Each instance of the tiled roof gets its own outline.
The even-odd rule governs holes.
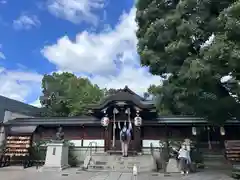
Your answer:
[[[93,116],[82,116],[78,117],[53,117],[49,118],[45,117],[39,118],[19,118],[11,120],[6,122],[5,125],[22,126],[28,126],[49,125],[55,125],[53,126],[62,125],[91,125],[100,125],[100,119],[97,118]],[[153,120],[143,119],[143,125],[161,125],[170,124],[175,125],[182,124],[180,125],[193,124],[209,124],[209,122],[203,118],[187,116],[161,116]],[[226,124],[236,124],[240,125],[240,121],[235,119],[230,120],[226,121]]]
[[[38,108],[25,103],[8,98],[0,95],[0,123],[2,122],[4,118],[4,114],[7,110],[12,112],[19,113],[32,116],[36,116],[41,110],[41,108]]]
[[[34,118],[17,118],[6,122],[5,124],[8,125],[8,124],[11,125],[78,125],[100,123],[100,119],[96,118],[92,116],[81,116],[79,117],[52,117],[46,118],[48,117]]]
[[[102,109],[106,107],[108,103],[112,102],[113,101],[129,101],[133,102],[133,103],[141,108],[145,109],[150,109],[154,108],[154,104],[153,101],[146,100],[140,96],[135,93],[126,86],[124,89],[121,89],[114,94],[106,97],[101,101],[100,102],[99,104],[92,105],[91,104],[89,108],[98,109]]]

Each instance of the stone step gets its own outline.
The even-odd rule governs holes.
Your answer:
[[[87,170],[90,171],[94,170],[94,171],[98,170],[100,171],[104,170],[115,171],[121,171],[123,170],[128,172],[132,172],[133,166],[132,164],[119,164],[114,163],[110,164],[102,165],[92,164],[94,165],[89,165]],[[143,165],[138,165],[138,169],[139,171],[149,169],[149,170],[152,169],[152,164],[141,164]]]
[[[88,171],[119,171],[132,172],[132,169],[135,164],[136,164],[139,170],[142,171],[149,171],[152,169],[153,165],[153,161],[151,157],[152,156],[141,155],[143,156],[135,156],[123,157],[120,155],[105,155],[107,154],[101,155],[96,155],[96,154],[92,156],[91,159],[90,163],[88,164],[88,168],[84,168]]]
[[[202,154],[204,158],[205,157],[224,157],[224,154]]]
[[[120,168],[106,169],[107,168],[101,169],[94,169],[90,168],[85,171],[94,172],[115,172],[128,173],[132,173],[132,169],[124,168]],[[152,168],[140,168],[142,169],[138,169],[139,174],[140,173],[143,173],[152,172]]]
[[[101,165],[90,165],[89,164],[88,169],[99,169],[100,170],[105,169],[105,166]]]
[[[106,165],[108,163],[105,161],[95,161],[95,165]]]
[[[96,152],[91,154],[93,155],[91,156],[108,156],[108,153],[106,152]]]
[[[122,153],[122,151],[120,150],[108,150],[107,153],[111,155],[121,155]],[[129,156],[133,155],[136,156],[134,155],[138,155],[137,151],[128,151],[128,155],[131,155]]]
[[[203,160],[208,161],[224,161],[227,159],[224,157],[203,157]]]
[[[209,160],[212,161],[210,160],[215,161],[221,160],[225,160],[227,159],[223,156],[203,156],[202,158],[205,160]]]
[[[226,159],[224,155],[225,154],[203,154],[203,159],[206,160],[225,160]]]
[[[225,152],[223,151],[213,152],[199,151],[203,154],[201,155],[224,155]]]

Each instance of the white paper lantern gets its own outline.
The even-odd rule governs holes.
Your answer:
[[[192,133],[194,136],[198,134],[197,133],[196,127],[192,127]]]
[[[134,125],[139,127],[140,126],[142,125],[142,118],[138,116],[134,118]]]
[[[223,137],[225,135],[225,131],[224,127],[220,127],[220,133]]]
[[[107,127],[109,123],[109,118],[107,117],[103,117],[101,120],[101,124],[103,127]]]

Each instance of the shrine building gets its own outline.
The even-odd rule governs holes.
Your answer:
[[[98,104],[88,105],[89,113],[78,117],[54,117],[54,118],[26,116],[14,116],[13,113],[8,113],[8,116],[1,124],[4,129],[1,134],[2,140],[9,137],[24,136],[30,137],[31,141],[50,140],[54,138],[58,127],[60,126],[63,128],[65,139],[74,143],[77,148],[93,146],[101,151],[110,152],[117,152],[121,150],[120,141],[120,130],[125,124],[129,127],[132,127],[132,138],[129,151],[136,152],[149,152],[151,142],[154,146],[159,146],[159,140],[171,139],[176,140],[181,140],[188,138],[198,141],[201,146],[209,147],[213,148],[217,147],[221,147],[226,139],[230,140],[236,138],[240,131],[240,122],[237,120],[228,120],[224,126],[225,127],[219,127],[213,126],[204,119],[199,117],[181,116],[161,116],[161,112],[157,112],[153,101],[147,100],[138,95],[132,91],[126,86],[125,88],[120,90],[114,94],[103,99]]]

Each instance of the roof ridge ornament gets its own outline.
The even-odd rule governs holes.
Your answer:
[[[124,101],[120,101],[116,102],[116,105],[121,106],[127,105],[126,104],[126,102]]]

